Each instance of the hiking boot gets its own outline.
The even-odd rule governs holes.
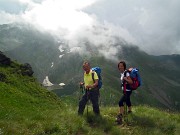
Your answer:
[[[128,111],[128,114],[132,113],[132,111]]]
[[[116,123],[120,125],[121,123],[122,125],[122,114],[118,114],[116,118],[115,122],[118,122]]]

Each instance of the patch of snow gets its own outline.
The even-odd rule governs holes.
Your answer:
[[[65,55],[63,54],[58,57],[61,58]]]
[[[51,67],[51,69],[54,65],[54,62],[52,62]]]
[[[62,86],[66,85],[63,83],[58,84],[61,86]]]
[[[43,83],[43,86],[52,86],[53,85],[49,80],[48,76],[46,76],[45,80],[44,78],[42,85]]]
[[[78,52],[82,51],[81,47],[74,47],[72,48],[71,48],[69,53],[74,52]]]
[[[59,47],[60,52],[64,52],[65,51],[61,48],[63,48],[61,44]]]

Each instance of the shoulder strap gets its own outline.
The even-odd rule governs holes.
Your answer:
[[[92,72],[92,78],[94,83],[95,83],[94,74],[94,72]]]
[[[124,75],[125,78],[127,73],[129,71],[125,70]]]
[[[123,82],[124,94],[126,94],[126,81],[124,79]],[[128,71],[126,70],[125,69],[124,76],[125,78]]]

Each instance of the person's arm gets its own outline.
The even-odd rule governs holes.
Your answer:
[[[130,76],[125,77],[123,79],[129,84],[133,84],[133,82]]]
[[[93,88],[96,88],[98,85],[98,79],[96,79],[94,85],[93,83]]]

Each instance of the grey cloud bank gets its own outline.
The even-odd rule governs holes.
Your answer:
[[[107,0],[103,0],[93,6],[88,8],[86,12],[96,14],[101,22],[107,20],[112,23],[122,27],[128,31],[136,40],[137,45],[139,46],[148,53],[157,55],[162,54],[167,54],[180,53],[180,18],[177,16],[180,12],[180,1],[176,0],[125,0],[112,0],[111,2]]]

